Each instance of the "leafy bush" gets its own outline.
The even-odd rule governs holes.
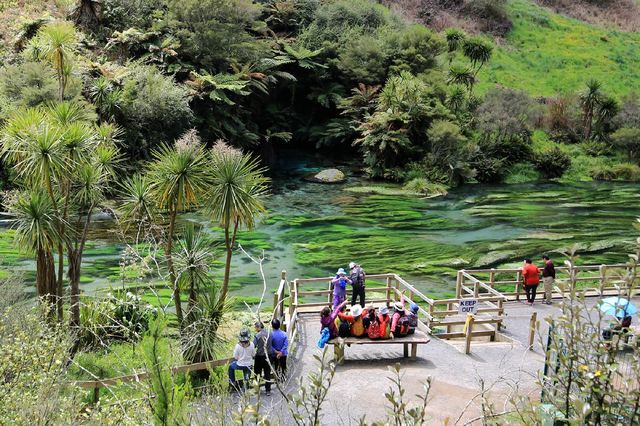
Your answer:
[[[154,17],[158,16],[159,9],[157,0],[104,0],[102,12],[103,20],[103,24],[114,31],[122,31],[131,28],[136,28],[142,30],[148,29],[152,26]]]
[[[498,183],[502,182],[508,170],[505,166],[505,158],[498,158],[480,153],[479,153],[472,158],[471,165],[475,171],[475,179],[481,183]]]
[[[556,147],[536,154],[534,161],[535,169],[539,171],[546,179],[560,178],[571,165],[571,159],[568,154]]]
[[[6,117],[7,113],[6,109],[15,109],[27,107],[34,107],[57,99],[57,84],[55,76],[52,69],[43,63],[33,62],[26,62],[26,63],[15,65],[8,65],[0,69],[0,98],[4,98],[4,102],[0,102],[1,111],[0,112],[0,117]],[[2,106],[6,101],[6,108]]]
[[[541,117],[542,107],[525,92],[504,88],[495,88],[488,92],[476,112],[478,130],[487,138],[491,138],[499,141],[503,139],[510,139],[514,136],[519,136],[528,139],[536,124]]]
[[[601,141],[592,140],[584,143],[583,144],[584,151],[589,155],[595,157],[611,155],[612,151],[612,146],[608,143]]]
[[[630,161],[640,158],[640,128],[630,128],[624,127],[619,129],[611,135],[611,140],[613,145],[626,152]]]
[[[119,103],[121,107],[116,119],[125,131],[126,150],[133,159],[146,158],[150,153],[151,149],[163,142],[177,139],[189,126],[193,118],[192,112],[188,104],[187,91],[184,87],[178,85],[170,78],[159,73],[155,67],[145,66],[135,66],[124,81]]]
[[[422,178],[414,178],[406,183],[403,187],[406,191],[427,196],[447,195],[447,188],[444,184],[430,182],[426,179]]]
[[[90,299],[81,304],[80,313],[80,327],[78,333],[78,342],[80,347],[87,350],[103,347],[113,341],[127,341],[134,342],[140,339],[148,327],[149,321],[158,311],[150,305],[142,302],[141,298],[129,292],[117,292],[109,295],[103,299]]]
[[[505,177],[504,182],[508,184],[516,184],[532,182],[538,181],[540,178],[540,173],[532,167],[530,163],[517,163],[512,166],[509,170],[509,174]]]
[[[629,163],[621,163],[613,166],[611,170],[617,180],[632,181],[640,181],[640,168],[637,164]]]

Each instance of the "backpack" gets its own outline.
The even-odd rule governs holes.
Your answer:
[[[341,318],[339,324],[338,329],[338,333],[339,337],[343,337],[343,338],[351,336],[350,335],[350,326],[349,322]]]
[[[353,286],[363,286],[364,284],[365,274],[363,269],[359,267],[358,267],[355,272],[350,273],[350,277]]]
[[[360,337],[364,335],[365,331],[365,327],[362,316],[359,316],[354,322],[351,326],[351,334],[356,337]]]
[[[410,312],[407,316],[409,323],[409,333],[407,334],[411,334],[415,333],[415,331],[418,325],[418,316],[412,312]]]
[[[385,319],[383,315],[379,315],[377,320],[379,324],[380,334],[380,338],[386,339],[390,337],[390,325],[391,317],[387,314]]]
[[[376,316],[373,320],[369,322],[369,325],[367,329],[367,334],[369,338],[375,340],[375,339],[379,339],[381,337],[380,332],[380,325]]]
[[[401,336],[405,336],[409,334],[410,332],[410,320],[408,316],[406,315],[402,315],[399,319],[396,325],[396,327],[394,331],[394,335]]]

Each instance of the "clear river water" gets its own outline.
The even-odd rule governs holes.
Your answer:
[[[378,195],[359,191],[357,187],[377,185],[357,175],[347,162],[337,165],[350,173],[346,183],[331,185],[304,182],[303,175],[329,165],[329,161],[318,156],[278,163],[274,169],[272,193],[266,201],[268,212],[254,231],[240,233],[239,242],[252,254],[265,256],[264,266],[269,287],[275,289],[282,269],[286,270],[289,278],[327,276],[352,261],[358,262],[370,273],[397,272],[433,298],[452,294],[456,270],[464,268],[512,266],[520,265],[524,256],[539,260],[542,254],[549,253],[561,262],[559,251],[577,245],[582,264],[624,262],[633,248],[638,231],[632,225],[640,214],[640,188],[637,184],[592,182],[570,184],[548,183],[513,185],[469,185],[450,191],[447,196],[428,199],[405,195]],[[84,263],[82,287],[85,292],[126,284],[147,283],[130,277],[123,281],[120,265],[123,244],[105,229],[115,226],[112,220],[98,221]],[[250,302],[260,295],[262,288],[258,267],[237,251],[233,263],[232,293]],[[0,246],[4,265],[0,269],[24,269],[32,280],[34,263],[11,248],[10,232],[1,233]],[[212,243],[220,240],[220,233],[201,215],[187,214],[180,220],[199,223],[212,235]],[[223,252],[218,248],[219,257],[214,267],[221,269]]]

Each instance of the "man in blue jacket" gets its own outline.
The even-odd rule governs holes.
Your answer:
[[[288,339],[287,334],[280,329],[281,325],[279,319],[273,319],[271,323],[272,329],[271,335],[272,355],[272,362],[274,366],[276,378],[280,380],[284,379],[285,375],[286,375],[288,350]]]

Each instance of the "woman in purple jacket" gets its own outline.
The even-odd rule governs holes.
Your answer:
[[[351,285],[352,281],[346,276],[346,272],[343,268],[339,268],[334,279],[332,279],[331,284],[331,288],[333,291],[333,304],[334,310],[336,306],[337,306],[345,300],[346,300],[346,288],[347,284]]]

